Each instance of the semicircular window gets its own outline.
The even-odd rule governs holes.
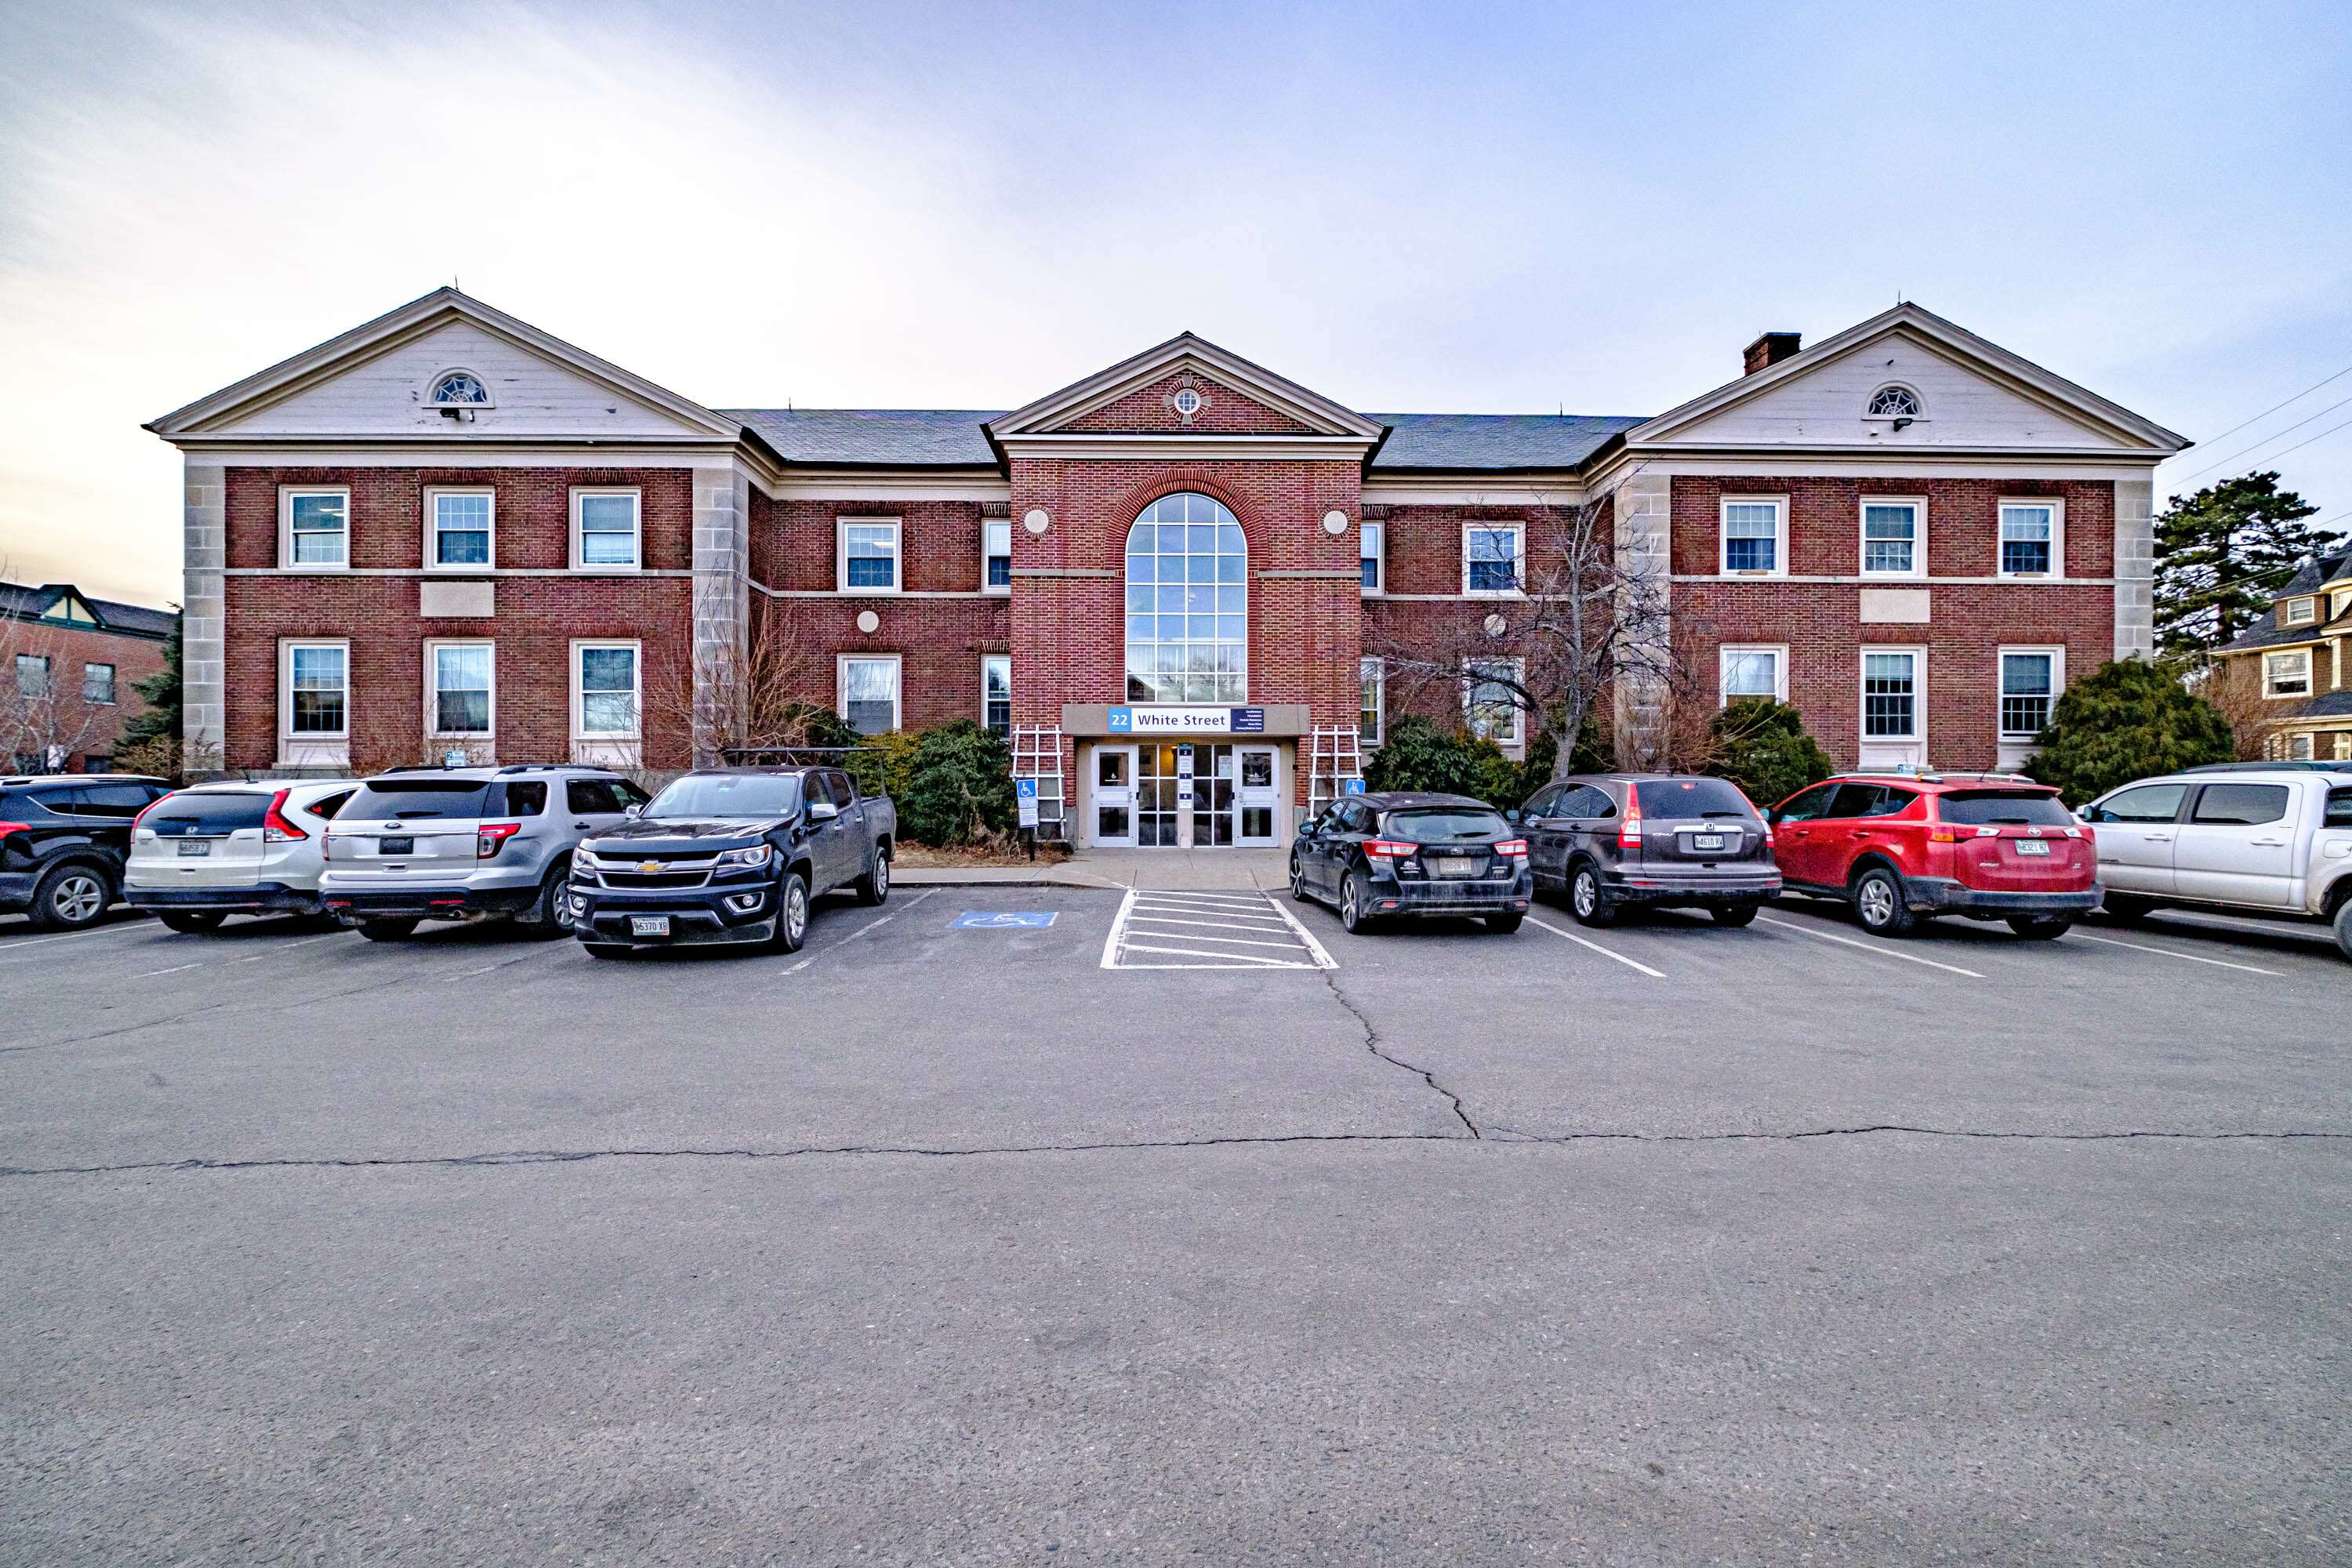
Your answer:
[[[432,402],[436,406],[459,406],[488,405],[490,400],[487,388],[479,378],[468,371],[452,370],[440,376],[434,384]]]
[[[1913,391],[1899,385],[1890,385],[1878,390],[1871,399],[1867,412],[1871,416],[1918,417],[1920,414],[1920,402]]]
[[[1142,511],[1127,540],[1125,636],[1128,701],[1239,703],[1247,700],[1246,549],[1242,530],[1232,511],[1206,494],[1181,492],[1162,497]]]

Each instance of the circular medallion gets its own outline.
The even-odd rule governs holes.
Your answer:
[[[1050,514],[1041,507],[1027,510],[1022,522],[1025,530],[1034,535],[1042,535],[1050,527],[1051,521]]]
[[[1501,613],[1493,613],[1485,617],[1484,628],[1490,637],[1501,637],[1507,629],[1508,623]]]
[[[1349,524],[1349,519],[1343,511],[1333,510],[1323,515],[1322,525],[1327,533],[1337,536],[1345,532]]]
[[[856,626],[861,633],[871,634],[878,629],[879,622],[879,616],[872,610],[866,610],[860,613],[856,618]]]

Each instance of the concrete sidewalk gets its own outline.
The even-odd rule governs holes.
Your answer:
[[[1181,850],[1086,850],[1059,864],[935,868],[894,868],[892,880],[898,886],[1032,885],[1170,890],[1281,889],[1287,887],[1287,852],[1280,848]]]

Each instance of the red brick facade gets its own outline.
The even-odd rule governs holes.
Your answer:
[[[111,766],[122,724],[146,708],[135,686],[161,673],[166,661],[163,639],[43,620],[11,620],[0,628],[0,646],[5,646],[12,667],[17,655],[46,659],[52,695],[44,704],[26,702],[24,716],[31,722],[26,732],[14,737],[9,751],[24,748],[22,754],[0,755],[0,766],[49,771],[48,745],[64,747],[61,772],[103,771]],[[89,666],[111,666],[112,701],[84,700]],[[0,680],[15,680],[14,668],[0,668]]]

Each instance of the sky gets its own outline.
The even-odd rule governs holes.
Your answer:
[[[707,405],[1013,407],[1188,328],[1358,409],[1654,414],[1732,378],[1742,346],[1765,329],[1823,337],[1907,298],[2201,443],[2158,472],[2159,497],[2271,465],[2338,527],[2352,523],[2351,401],[2352,346],[2352,5],[180,5],[0,3],[0,568],[155,605],[179,597],[179,458],[140,425],[446,282]]]

